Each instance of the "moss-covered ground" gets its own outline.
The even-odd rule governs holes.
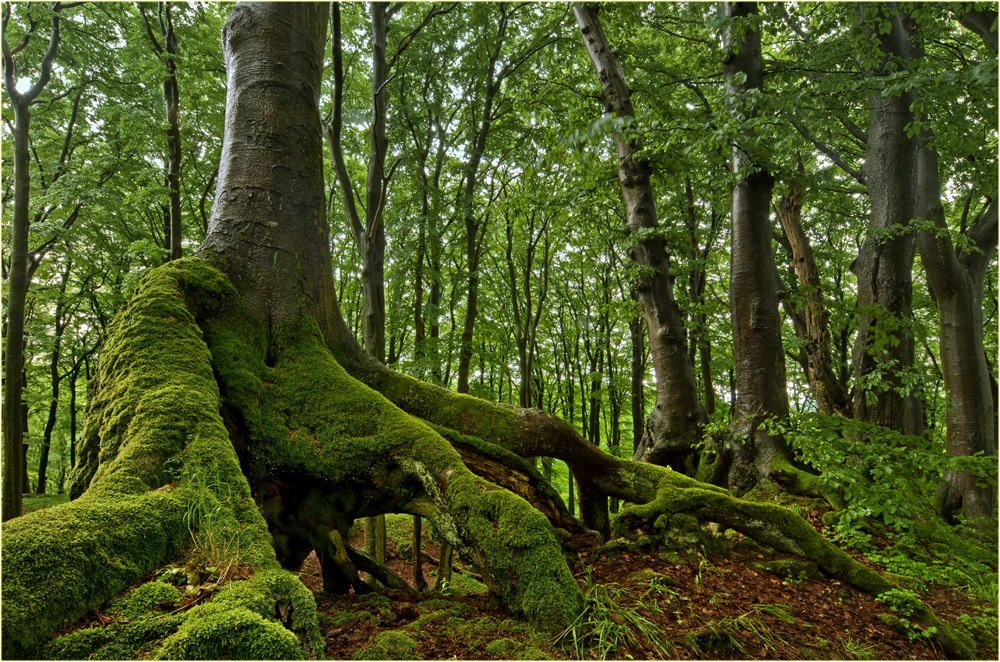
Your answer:
[[[596,548],[586,536],[568,539],[566,554],[581,590],[588,595],[588,615],[575,648],[570,633],[558,643],[492,604],[471,569],[458,562],[452,585],[444,594],[387,590],[366,596],[322,594],[318,562],[312,556],[303,567],[299,579],[315,593],[324,648],[320,654],[330,659],[551,659],[596,658],[657,657],[673,659],[939,659],[943,657],[915,628],[907,628],[890,605],[814,572],[815,568],[795,558],[776,553],[731,530],[713,536],[719,556],[706,556],[695,539],[675,551],[654,550],[635,541],[615,540]],[[107,659],[163,655],[163,644],[184,620],[184,614],[219,598],[204,591],[189,592],[190,567],[181,561],[195,552],[189,546],[178,559],[155,570],[136,588],[118,594],[44,649],[46,657]],[[985,600],[989,586],[959,590],[897,574],[893,580],[914,590],[947,623],[961,626],[973,636],[980,659],[997,659],[996,601]],[[391,567],[406,580],[411,578],[412,541],[411,516],[387,515]],[[820,503],[782,496],[774,497],[800,512],[821,531],[826,510]],[[424,575],[433,586],[439,549],[433,529],[425,525],[423,533]],[[229,576],[235,581],[217,594],[240,596],[247,576],[238,569]],[[594,620],[610,603],[623,622]],[[218,577],[202,566],[196,580],[210,586]],[[653,642],[641,632],[644,622],[663,635]],[[351,542],[360,545],[362,531]]]

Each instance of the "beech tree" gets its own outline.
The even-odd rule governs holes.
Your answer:
[[[724,490],[656,465],[620,460],[588,443],[569,424],[541,411],[502,406],[430,385],[385,368],[358,345],[341,315],[334,286],[326,220],[318,103],[328,17],[324,5],[237,3],[225,25],[223,38],[228,80],[226,122],[215,202],[201,257],[175,260],[148,272],[131,300],[109,326],[90,402],[69,503],[3,523],[3,646],[10,657],[37,655],[53,632],[139,579],[193,540],[194,547],[235,540],[241,568],[251,579],[221,587],[207,606],[132,626],[129,640],[137,649],[156,639],[159,657],[287,658],[322,650],[313,598],[292,573],[312,549],[320,556],[326,590],[366,592],[359,568],[396,587],[401,581],[379,563],[346,544],[352,519],[393,511],[428,517],[455,551],[476,566],[490,592],[510,611],[553,633],[565,628],[578,615],[583,599],[560,550],[556,528],[578,527],[526,458],[558,457],[595,491],[629,502],[616,519],[616,530],[663,537],[679,530],[705,537],[698,520],[735,529],[777,550],[810,558],[832,576],[877,596],[896,586],[830,544],[797,514],[775,505],[738,500]],[[916,600],[912,611],[949,655],[968,656],[966,644]]]
[[[693,449],[701,435],[701,426],[708,420],[698,397],[692,367],[686,351],[682,316],[673,296],[673,280],[662,236],[656,236],[659,227],[649,161],[637,155],[642,147],[641,141],[624,128],[625,122],[635,118],[627,82],[597,18],[597,10],[590,5],[578,4],[573,8],[588,51],[601,83],[601,98],[606,111],[623,122],[623,127],[616,136],[619,181],[627,212],[626,222],[629,233],[637,238],[629,250],[629,258],[649,271],[634,288],[633,295],[642,308],[657,385],[656,403],[647,421],[644,433],[634,452],[635,459],[657,463],[693,476],[698,457]]]

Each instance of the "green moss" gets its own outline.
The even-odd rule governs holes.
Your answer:
[[[511,638],[501,638],[487,644],[485,651],[489,654],[496,656],[502,659],[515,660],[540,660],[547,659],[547,655],[543,651],[536,647]]]
[[[224,276],[201,259],[176,260],[145,275],[135,295],[109,326],[81,440],[80,461],[72,476],[72,491],[83,496],[67,504],[3,524],[3,647],[9,657],[27,656],[55,630],[73,621],[175,555],[195,530],[195,543],[211,539],[232,541],[240,563],[268,568],[276,565],[266,526],[256,506],[219,413],[220,396],[210,352],[192,311],[234,308],[222,299],[234,293]],[[308,640],[319,641],[314,612],[302,599],[307,589],[290,587],[293,576],[263,575],[261,589],[283,594],[293,607],[292,625]],[[155,586],[135,591],[152,599],[160,589]]]
[[[474,559],[479,567],[488,569],[488,576],[484,575],[491,592],[499,596],[512,615],[523,616],[543,631],[556,632],[565,628],[576,616],[582,606],[582,596],[572,577],[547,519],[525,501],[512,493],[496,489],[467,472],[460,476],[452,475],[449,486],[449,494],[475,544]]]
[[[421,659],[415,656],[416,641],[408,635],[398,630],[387,630],[376,635],[368,646],[355,652],[351,659],[360,660],[394,660]]]
[[[166,638],[154,657],[158,659],[241,659],[275,660],[280,659],[303,659],[296,636],[280,624],[268,620],[246,608],[226,604],[212,603],[201,607],[196,607],[190,611],[185,621],[175,633]]]
[[[157,640],[164,638],[175,631],[184,618],[179,615],[164,615],[159,617],[126,624],[114,623],[102,627],[87,629],[79,629],[51,640],[41,650],[42,659],[80,660],[85,659],[110,660],[133,659],[137,657],[139,652],[150,650]]]
[[[3,648],[10,657],[30,657],[29,652],[59,628],[74,622],[86,613],[178,553],[187,536],[183,518],[186,511],[185,501],[175,493],[158,492],[96,499],[85,498],[4,522],[2,544],[4,579],[2,585],[3,607]]]
[[[173,585],[158,581],[152,581],[141,585],[130,591],[122,598],[111,603],[110,608],[115,609],[120,609],[123,616],[130,621],[140,620],[151,617],[155,608],[160,606],[171,607],[175,605],[183,598],[183,594]]]

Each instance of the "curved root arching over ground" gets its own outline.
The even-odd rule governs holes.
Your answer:
[[[777,550],[810,558],[830,575],[874,595],[897,587],[828,543],[806,521],[782,507],[740,501],[723,490],[660,467],[616,459],[584,441],[566,422],[542,412],[505,407],[434,387],[365,361],[348,347],[329,347],[316,321],[305,317],[267,330],[247,313],[227,278],[205,260],[185,258],[151,271],[108,333],[73,481],[74,501],[3,524],[3,646],[14,656],[35,654],[55,632],[174,557],[196,529],[210,529],[222,539],[238,541],[240,563],[256,568],[250,580],[222,587],[208,605],[130,631],[131,643],[163,639],[158,655],[177,657],[284,658],[322,650],[313,598],[288,568],[314,548],[324,557],[324,582],[341,589],[354,582],[342,542],[353,519],[393,510],[431,518],[440,534],[478,568],[488,588],[510,612],[554,633],[574,620],[583,602],[546,515],[559,524],[567,521],[560,501],[535,480],[524,458],[548,456],[565,460],[583,485],[629,502],[619,517],[619,527],[649,534],[669,528],[672,517],[687,516],[733,528]],[[952,657],[969,655],[958,636],[920,604],[912,616],[936,630],[935,639]],[[499,474],[497,467],[513,468],[505,484],[532,502],[473,473],[472,466],[482,475]]]

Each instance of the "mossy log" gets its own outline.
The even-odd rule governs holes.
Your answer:
[[[586,443],[568,424],[542,412],[507,408],[450,392],[378,367],[352,377],[336,359],[357,368],[341,348],[334,352],[314,319],[301,318],[266,329],[248,313],[226,277],[204,260],[186,258],[151,271],[111,327],[103,352],[72,486],[76,501],[3,524],[3,650],[5,657],[32,657],[54,633],[175,556],[192,538],[210,532],[222,540],[238,541],[231,551],[242,564],[256,569],[249,580],[236,582],[166,626],[132,637],[158,657],[287,657],[322,650],[313,597],[290,571],[312,549],[335,558],[354,519],[386,512],[407,512],[431,519],[444,539],[481,572],[485,584],[508,610],[551,632],[574,620],[583,600],[564,560],[549,520],[526,500],[470,472],[461,455],[499,462],[544,455],[565,460],[582,483],[631,503],[620,515],[620,523],[637,530],[653,527],[660,516],[683,513],[731,527],[771,547],[809,558],[832,576],[876,595],[896,586],[827,543],[807,522],[781,507],[739,501],[724,491],[661,467],[619,460]],[[971,654],[922,604],[915,616],[938,631],[934,638],[952,657]],[[531,501],[559,503],[540,487]],[[341,565],[325,564],[333,576]],[[99,635],[74,635],[104,642]]]

